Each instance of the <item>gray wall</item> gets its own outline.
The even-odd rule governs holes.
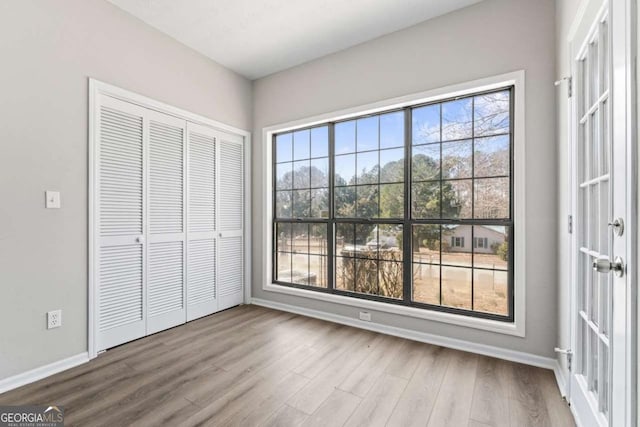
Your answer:
[[[255,242],[263,240],[262,213],[263,195],[260,190],[263,177],[262,160],[264,143],[260,138],[263,127],[390,98],[521,69],[526,70],[526,96],[527,192],[526,196],[527,310],[527,330],[525,339],[434,322],[381,313],[372,313],[376,322],[552,357],[557,337],[557,236],[558,228],[554,77],[555,73],[555,13],[553,0],[487,0],[478,4],[291,69],[254,81],[254,149],[253,154],[254,216],[253,225]],[[256,297],[357,318],[357,308],[262,291],[262,246],[256,243],[253,250],[254,263],[253,293]]]
[[[568,102],[566,88],[566,83],[558,89],[556,94],[557,116],[557,157],[558,179],[558,222],[565,225],[569,214],[570,203],[568,158]],[[557,79],[570,75],[570,62],[569,45],[567,39],[570,28],[576,16],[582,0],[556,0],[556,32],[557,36],[556,45],[556,75]],[[567,262],[559,262],[558,269],[558,346],[570,349],[570,269]],[[570,242],[566,228],[562,227],[559,231],[557,238],[559,260],[568,260],[570,255]],[[560,357],[559,361],[567,380],[568,374],[565,357]]]
[[[0,379],[86,351],[87,347],[87,188],[88,77],[93,77],[243,129],[251,129],[251,83],[137,20],[104,0],[20,0],[0,2],[0,223]],[[61,191],[62,210],[44,210],[44,193],[47,189]],[[63,327],[47,331],[45,311],[63,309]]]

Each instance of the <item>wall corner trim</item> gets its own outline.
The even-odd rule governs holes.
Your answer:
[[[361,321],[361,320],[344,316],[272,301],[253,297],[251,304],[282,311],[289,312],[354,327],[425,343],[497,358],[551,370],[555,370],[557,363],[556,359],[542,356],[458,339],[407,329],[390,326],[378,323]]]
[[[84,352],[79,354],[21,373],[4,379],[0,379],[0,394],[4,393],[11,390],[34,382],[88,362],[89,358],[88,352]]]

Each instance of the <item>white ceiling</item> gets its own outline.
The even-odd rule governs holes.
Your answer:
[[[355,45],[475,3],[482,0],[107,0],[136,17],[223,65],[251,79],[259,78]]]

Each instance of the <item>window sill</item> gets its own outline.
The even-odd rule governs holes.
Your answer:
[[[523,337],[525,336],[524,325],[516,321],[512,323],[508,323],[487,319],[476,318],[462,315],[429,310],[425,309],[402,306],[375,301],[366,300],[344,296],[324,293],[274,284],[263,285],[263,290],[273,292],[355,307],[381,312],[416,318],[478,329],[508,335]]]

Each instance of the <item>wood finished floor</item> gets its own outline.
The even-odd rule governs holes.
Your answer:
[[[0,395],[0,404],[59,404],[65,407],[66,425],[153,426],[193,426],[197,425],[228,426],[467,426],[471,427],[534,426],[574,426],[569,409],[561,398],[551,371],[407,340],[255,306],[240,306],[110,350],[88,363],[40,381]]]

